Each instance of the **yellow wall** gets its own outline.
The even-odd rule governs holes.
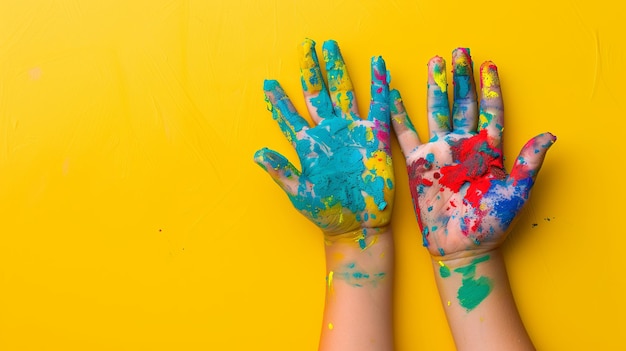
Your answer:
[[[522,316],[539,350],[616,350],[623,343],[626,233],[623,227],[623,136],[626,53],[623,35],[625,6],[618,0],[501,1],[485,6],[465,1],[351,0],[283,1],[119,0],[4,0],[0,2],[0,350],[315,350],[320,328],[324,289],[323,242],[317,229],[294,211],[285,195],[251,159],[255,150],[267,145],[294,159],[295,154],[264,107],[262,79],[277,78],[302,112],[296,47],[303,38],[338,40],[350,68],[362,112],[368,108],[370,56],[382,54],[421,135],[426,137],[425,100],[426,61],[435,54],[447,57],[456,46],[469,46],[476,62],[492,59],[499,65],[507,111],[505,150],[509,164],[528,137],[549,130],[560,138],[549,154],[531,201],[505,247],[513,287]],[[422,247],[412,210],[403,161],[395,163],[398,184],[394,220],[397,249],[396,330],[397,350],[451,350],[453,346],[436,292],[427,252]],[[396,142],[393,156],[403,160]]]

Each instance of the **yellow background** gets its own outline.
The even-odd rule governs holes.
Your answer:
[[[469,46],[477,63],[490,59],[499,65],[506,107],[505,151],[508,166],[528,137],[551,130],[560,139],[549,153],[530,202],[504,249],[517,304],[530,333],[539,350],[603,350],[623,347],[625,269],[623,138],[626,53],[623,36],[624,6],[620,1],[530,1],[483,5],[464,1],[346,1],[38,0],[3,0],[0,4],[0,350],[316,350],[324,293],[323,242],[318,230],[293,210],[286,196],[251,159],[256,149],[266,146],[277,149],[295,161],[295,154],[264,107],[262,79],[278,78],[301,112],[306,109],[300,95],[297,46],[304,37],[338,40],[353,78],[361,111],[367,110],[369,91],[369,58],[381,53],[391,71],[393,87],[400,89],[418,130],[426,137],[425,100],[426,61],[435,54],[448,58],[456,46]],[[397,190],[394,217],[397,257],[395,329],[398,350],[452,350],[453,346],[433,280],[427,252],[421,247],[400,150],[394,143]]]

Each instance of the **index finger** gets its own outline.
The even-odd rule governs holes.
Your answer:
[[[309,127],[307,121],[300,116],[280,85],[276,80],[265,80],[264,85],[264,91],[268,105],[268,109],[272,114],[273,119],[277,121],[281,130],[287,139],[294,145],[297,140],[297,133],[304,129]]]

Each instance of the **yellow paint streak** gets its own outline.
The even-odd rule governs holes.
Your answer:
[[[313,41],[306,39],[299,48],[301,52],[300,57],[300,66],[302,78],[305,83],[306,87],[306,91],[309,93],[316,93],[322,91],[322,77],[318,77],[311,79],[312,78],[319,74],[319,68],[316,64],[313,58],[314,49],[313,45]]]
[[[374,139],[374,135],[372,129],[368,128],[366,130],[366,136],[365,134],[366,141],[372,141]]]
[[[482,89],[482,93],[484,98],[495,98],[499,97],[499,93],[493,89],[499,87],[500,83],[495,66],[490,65],[486,65],[482,68],[481,75]]]
[[[393,174],[392,161],[390,156],[386,152],[379,150],[372,154],[372,156],[365,160],[365,164],[366,168],[370,171],[364,173],[364,178],[368,175],[375,177],[379,176],[383,178],[385,182],[390,178],[394,179],[393,178]]]
[[[333,293],[333,281],[334,271],[330,271],[328,274],[327,280],[327,284],[329,292]]]
[[[448,128],[450,123],[449,121],[449,117],[448,116],[444,114],[436,113],[434,117],[435,122],[436,120],[437,125],[441,127]]]
[[[362,234],[354,240],[357,245],[360,246],[359,242],[362,240],[366,240],[366,246],[360,251],[364,251],[366,250],[375,244],[378,240],[378,234],[368,235],[366,238],[365,234]],[[371,238],[369,242],[367,242],[367,237]]]
[[[441,90],[442,92],[446,92],[447,90],[447,82],[445,70],[445,67],[442,67],[441,71],[437,72],[433,70],[433,78],[435,82]]]
[[[344,113],[349,113],[351,106],[352,101],[351,100],[347,94],[346,91],[341,91],[334,94],[337,104]]]
[[[486,115],[483,113],[482,112],[479,116],[478,125],[479,129],[483,129],[487,127],[489,123],[490,118]]]

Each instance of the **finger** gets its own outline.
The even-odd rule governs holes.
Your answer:
[[[453,113],[452,120],[453,130],[458,133],[462,133],[475,132],[477,125],[478,111],[476,89],[473,74],[473,63],[472,63],[469,49],[465,48],[458,48],[452,53],[453,61],[453,80],[454,88]]]
[[[390,115],[389,92],[389,87],[388,76],[385,63],[381,56],[371,58],[371,98],[370,107],[367,119],[374,122],[374,127],[377,139],[382,142],[385,147],[390,146]]]
[[[330,40],[323,43],[323,53],[328,79],[329,92],[336,116],[343,116],[349,119],[358,119],[359,117],[356,101],[351,80],[350,80],[346,66],[336,41]]]
[[[478,131],[486,131],[490,144],[497,149],[502,149],[502,133],[504,126],[504,109],[499,78],[496,65],[493,62],[489,61],[482,64],[480,68],[481,96],[480,107],[480,111],[478,123]]]
[[[522,149],[513,166],[509,179],[513,180],[514,184],[519,187],[527,187],[527,190],[530,190],[544,161],[546,153],[556,140],[556,137],[550,133],[543,133],[528,141]]]
[[[294,196],[297,194],[300,172],[282,155],[272,150],[264,148],[257,151],[254,156],[254,161],[265,170],[282,189],[290,196]]]
[[[398,90],[395,89],[391,90],[389,99],[391,114],[391,119],[393,128],[405,158],[409,157],[413,150],[417,149],[420,144],[420,139],[404,107],[401,96]]]
[[[428,64],[428,85],[427,100],[428,106],[427,110],[428,118],[428,123],[430,134],[430,139],[434,140],[450,132],[450,114],[447,90],[447,80],[445,68],[445,60],[438,56],[431,58]]]
[[[315,49],[315,42],[307,38],[300,46],[300,62],[301,82],[304,96],[308,111],[311,117],[317,124],[321,123],[322,119],[332,117],[334,112],[327,88],[323,78],[317,55]]]
[[[279,83],[275,80],[265,80],[264,85],[264,90],[268,109],[272,114],[273,117],[277,122],[283,133],[290,142],[294,143],[297,139],[296,134],[300,131],[308,127],[308,123],[298,114],[290,100],[283,90]]]

